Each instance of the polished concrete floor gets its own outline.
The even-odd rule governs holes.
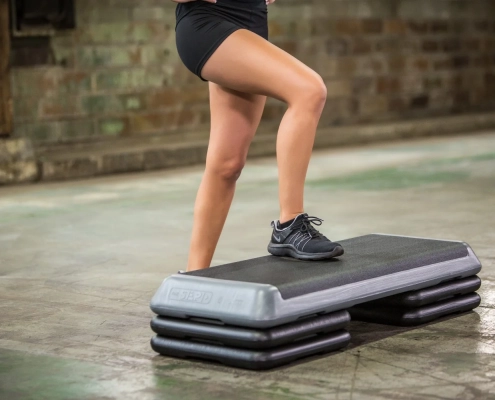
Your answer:
[[[456,137],[316,152],[311,163],[306,190],[306,209],[310,214],[326,219],[320,230],[334,240],[375,232],[467,241],[482,261],[482,304],[475,311],[415,328],[401,328],[352,322],[352,343],[346,350],[265,372],[244,371],[206,362],[178,360],[154,355],[149,346],[151,313],[147,304],[163,278],[185,267],[195,193],[202,174],[202,167],[75,182],[4,188],[0,190],[0,399],[204,399],[495,399],[495,131]],[[241,180],[213,265],[264,255],[270,232],[270,222],[278,213],[275,159],[250,160]]]

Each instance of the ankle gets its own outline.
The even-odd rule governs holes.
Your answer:
[[[299,215],[304,213],[304,211],[299,211],[301,212],[291,213],[281,213],[279,220],[280,224],[283,224],[294,219]]]
[[[186,271],[186,272],[190,272],[198,270],[208,269],[209,267],[207,266],[205,267],[188,267]]]

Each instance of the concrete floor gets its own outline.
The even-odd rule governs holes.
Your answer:
[[[468,241],[482,261],[482,306],[470,313],[412,329],[360,323],[351,323],[352,343],[346,350],[325,356],[312,358],[267,373],[238,370],[211,363],[178,360],[154,355],[149,346],[151,313],[147,303],[164,277],[185,267],[195,193],[201,176],[202,167],[67,183],[5,188],[0,189],[0,399],[234,399],[495,399],[495,132],[456,137],[314,153],[307,183],[307,211],[326,220],[320,230],[334,240],[376,232]],[[215,265],[265,254],[272,219],[277,218],[278,210],[275,161],[271,159],[250,161],[240,181],[235,201],[214,259]]]

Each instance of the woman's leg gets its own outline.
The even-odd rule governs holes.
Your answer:
[[[280,222],[288,221],[304,211],[304,184],[315,137],[316,130],[327,96],[326,87],[320,75],[297,59],[268,41],[245,29],[240,29],[231,34],[219,47],[204,66],[201,75],[205,79],[242,92],[274,97],[288,104],[288,108],[280,124],[277,141],[277,159],[279,171]]]
[[[188,271],[209,267],[233,198],[237,180],[245,163],[249,146],[259,124],[266,100],[266,96],[244,93],[226,88],[209,81],[211,118],[211,130],[205,172],[197,196],[194,213],[194,222],[188,264]]]
[[[280,125],[277,142],[277,157],[279,172],[280,222],[286,222],[304,211],[303,199],[305,178],[313,146],[316,129],[327,95],[326,87],[322,79],[317,73],[289,54],[249,30],[241,29],[231,34],[217,49],[204,66],[200,75],[210,83],[212,114],[212,133],[208,153],[205,174],[198,193],[188,267],[189,271],[209,266],[231,203],[236,181],[244,164],[249,145],[258,125],[267,95],[285,102],[289,105]]]

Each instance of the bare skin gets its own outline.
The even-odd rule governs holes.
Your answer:
[[[277,160],[279,175],[280,222],[285,222],[304,212],[304,184],[311,155],[317,126],[327,97],[326,87],[321,77],[314,71],[291,55],[247,29],[239,29],[230,35],[218,48],[206,63],[201,72],[202,77],[209,81],[211,120],[211,132],[204,175],[197,195],[194,213],[194,220],[187,271],[208,268],[210,264],[234,196],[236,183],[245,164],[249,147],[260,122],[267,95],[287,103],[288,107],[279,127],[277,139]],[[268,5],[275,0],[267,0]]]

